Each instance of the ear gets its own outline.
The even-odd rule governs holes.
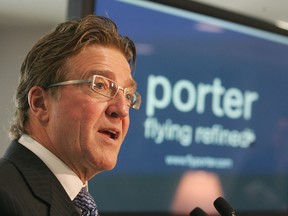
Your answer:
[[[30,114],[36,117],[39,121],[43,122],[47,122],[49,119],[49,111],[48,106],[49,96],[47,92],[42,87],[38,86],[34,86],[29,90],[28,97],[28,101],[30,109]]]

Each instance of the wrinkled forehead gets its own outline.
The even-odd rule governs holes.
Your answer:
[[[124,56],[117,48],[96,45],[87,47],[79,53],[75,55],[70,57],[66,62],[66,68],[69,72],[67,79],[87,79],[95,75],[100,75],[108,78],[122,85],[134,85],[136,84],[132,77],[131,70],[129,63]]]

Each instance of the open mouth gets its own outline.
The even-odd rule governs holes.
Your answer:
[[[99,132],[107,136],[111,139],[115,140],[118,139],[119,135],[119,132],[112,130],[102,130]]]

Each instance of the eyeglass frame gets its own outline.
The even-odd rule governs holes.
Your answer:
[[[92,79],[90,80],[70,80],[56,83],[48,86],[47,89],[54,87],[69,85],[79,84],[86,83],[90,83],[90,88],[95,92],[105,97],[110,98],[115,98],[119,91],[120,90],[122,90],[125,97],[126,97],[126,90],[127,88],[120,87],[118,83],[113,80],[101,75],[94,74],[93,76],[92,74]],[[95,83],[94,82],[97,76],[105,80],[108,80],[111,84],[111,82],[115,84],[117,86],[117,90],[114,95],[115,96],[109,96],[102,93],[96,91],[94,88]],[[135,110],[139,110],[141,103],[141,95],[136,91],[134,91],[134,93],[133,97],[137,96],[136,97],[137,101],[134,105],[128,104],[129,107]],[[137,107],[135,106],[136,104],[137,106]]]

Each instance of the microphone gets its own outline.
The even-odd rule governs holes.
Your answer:
[[[218,197],[214,202],[214,206],[221,216],[236,216],[236,213],[229,203],[222,197]]]
[[[194,208],[190,213],[189,216],[208,216],[205,211],[198,207]]]

